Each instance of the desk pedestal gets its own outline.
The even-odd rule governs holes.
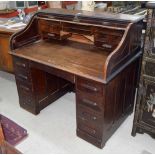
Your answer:
[[[114,132],[120,125],[123,121],[133,110],[135,93],[137,78],[138,67],[139,59],[138,59],[132,63],[116,76],[112,80],[106,84],[99,82],[86,78],[78,76],[62,71],[62,72],[46,65],[40,64],[36,62],[32,62],[23,58],[19,58],[14,56],[14,62],[15,74],[19,97],[20,105],[23,108],[33,113],[34,114],[38,114],[41,110],[54,101],[66,93],[72,90],[73,86],[75,87],[76,99],[76,109],[77,131],[78,136],[100,148],[102,148],[105,143]]]

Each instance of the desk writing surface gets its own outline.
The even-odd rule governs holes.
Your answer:
[[[102,81],[103,77],[103,67],[107,57],[109,53],[103,51],[103,50],[95,48],[93,45],[84,44],[71,41],[67,41],[62,43],[54,41],[50,42],[40,41],[41,42],[34,43],[30,45],[16,49],[14,55],[16,55],[31,60],[59,69],[78,75],[86,77],[88,77],[88,76],[93,79],[97,79],[98,81]]]

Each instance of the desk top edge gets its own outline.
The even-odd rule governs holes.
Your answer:
[[[135,23],[140,21],[146,16],[140,15],[142,16],[138,15],[134,15],[120,14],[115,14],[104,12],[103,13],[99,12],[91,11],[75,10],[71,10],[55,8],[49,9],[49,8],[47,9],[38,11],[37,14],[39,15],[44,14],[45,16],[45,14],[49,15],[58,16],[68,17],[75,18],[83,19],[87,18],[91,19],[106,20],[119,22],[130,23]]]

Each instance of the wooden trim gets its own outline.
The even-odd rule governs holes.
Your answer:
[[[4,136],[2,126],[0,122],[0,147],[4,141]]]

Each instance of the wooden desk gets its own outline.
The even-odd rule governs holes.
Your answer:
[[[67,92],[72,91],[76,92],[76,109],[77,131],[77,135],[82,138],[100,148],[102,148],[108,139],[120,125],[127,116],[131,113],[133,109],[135,92],[139,70],[139,64],[141,56],[140,43],[142,24],[142,17],[136,16],[103,14],[101,13],[96,14],[84,11],[69,11],[62,9],[47,9],[47,10],[39,12],[33,17],[25,29],[13,35],[10,42],[11,48],[11,53],[13,56],[15,70],[15,74],[19,97],[20,105],[23,108],[35,114],[37,114],[44,108]]]

